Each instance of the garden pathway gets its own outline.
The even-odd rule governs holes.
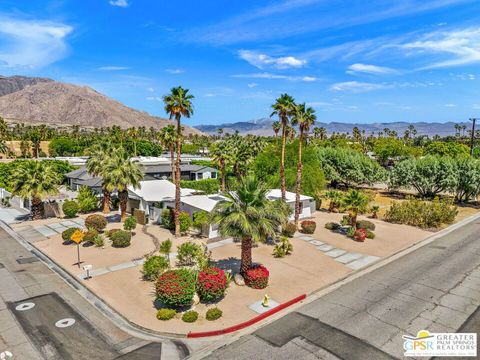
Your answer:
[[[70,227],[78,227],[85,230],[84,219],[78,218],[79,219],[65,220],[59,222],[42,225],[30,225],[20,226],[16,228],[16,232],[29,242],[34,242],[60,234],[65,230],[66,230]]]
[[[301,233],[296,233],[294,237],[304,241],[308,242],[314,246],[320,251],[334,260],[343,264],[353,270],[357,270],[369,265],[374,262],[380,259],[380,257],[363,254],[360,253],[348,252],[345,250],[337,248],[331,245],[327,244],[312,237]]]

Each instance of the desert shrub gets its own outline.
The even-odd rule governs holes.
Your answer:
[[[67,218],[72,218],[76,216],[79,210],[79,207],[77,203],[78,202],[72,201],[67,200],[63,202],[62,207],[63,212]]]
[[[313,234],[316,228],[316,224],[315,221],[309,220],[305,220],[301,222],[301,232],[307,234]]]
[[[185,242],[180,245],[177,250],[177,261],[180,266],[190,266],[195,265],[198,261],[199,257],[203,255],[203,250],[201,245],[190,242]]]
[[[159,300],[168,306],[177,307],[187,306],[191,304],[195,293],[196,273],[188,269],[183,268],[183,269],[168,270],[158,277],[156,284],[156,293]]]
[[[114,234],[122,229],[112,229],[108,231],[105,233],[110,240],[113,235]]]
[[[179,217],[180,227],[180,231],[181,233],[185,233],[192,227],[193,223],[193,221],[188,212],[180,212]]]
[[[99,235],[98,231],[94,229],[89,229],[91,230],[87,230],[84,234],[84,239],[82,240],[86,243],[94,243],[94,240],[97,235]]]
[[[91,189],[86,186],[81,186],[79,190],[79,193],[76,199],[77,202],[79,207],[79,211],[82,213],[85,213],[96,210],[98,207],[98,200],[97,198]]]
[[[333,222],[329,222],[325,224],[325,228],[329,230],[338,230],[341,226],[340,224]]]
[[[374,231],[376,227],[374,223],[370,221],[366,220],[358,220],[356,223],[357,230],[358,229],[364,229]]]
[[[161,222],[164,228],[171,230],[175,228],[174,227],[173,209],[164,209],[161,214]]]
[[[218,309],[220,308],[215,307],[208,310],[207,309],[206,315],[206,319],[209,321],[213,321],[219,319],[223,314],[222,310]]]
[[[365,241],[367,234],[366,229],[361,228],[361,229],[356,229],[353,237],[356,241],[360,241],[361,242]]]
[[[144,263],[142,272],[145,279],[150,280],[154,280],[165,270],[169,267],[169,262],[162,256],[150,256],[146,258]]]
[[[104,237],[100,234],[98,234],[94,237],[93,242],[96,247],[103,247],[105,242],[104,241]]]
[[[214,301],[223,297],[225,293],[228,284],[227,282],[227,278],[224,271],[216,267],[209,267],[202,271],[198,274],[197,285],[197,292],[199,296],[202,301]]]
[[[192,323],[196,321],[197,321],[198,317],[198,312],[194,311],[195,310],[192,310],[185,312],[182,317],[183,322]]]
[[[201,211],[194,213],[193,227],[201,231],[204,225],[205,225],[208,223],[209,219],[208,213],[205,211]]]
[[[258,265],[251,268],[244,273],[245,284],[250,287],[256,289],[263,289],[267,287],[269,278],[269,272],[267,268],[262,265]]]
[[[297,227],[294,222],[289,222],[282,226],[282,230],[281,232],[283,236],[292,237],[293,237],[296,231],[297,231]]]
[[[75,227],[71,228],[69,228],[63,231],[62,234],[62,239],[65,241],[63,242],[70,243],[71,241],[71,237],[75,231],[79,230],[79,228]]]
[[[137,224],[136,218],[132,216],[130,216],[126,218],[124,223],[123,226],[124,230],[128,231],[132,231],[136,228]]]
[[[112,241],[112,246],[121,248],[130,246],[131,238],[131,233],[127,231],[122,230],[118,230],[113,235],[112,234],[110,238]]]
[[[107,221],[105,217],[101,215],[95,214],[91,215],[89,215],[85,220],[85,226],[89,229],[93,228],[99,232],[103,231],[107,225]]]
[[[172,319],[176,314],[177,313],[175,309],[171,309],[163,308],[158,310],[156,316],[158,320],[162,320],[164,321]]]
[[[366,229],[366,238],[370,239],[374,239],[375,237],[375,233],[374,235],[373,231]]]
[[[349,227],[346,232],[346,236],[352,238],[354,237],[356,229],[352,226],[353,227]]]
[[[432,201],[423,201],[409,197],[406,201],[400,202],[394,202],[385,214],[385,220],[391,222],[404,224],[421,227],[422,228],[434,228],[438,227],[442,224],[448,224],[453,223],[457,214],[457,207],[452,204],[452,201],[446,200],[441,200],[436,198]]]
[[[341,220],[340,223],[343,226],[350,226],[352,223],[352,219],[350,215],[344,215]]]
[[[159,250],[159,251],[162,255],[163,253],[168,259],[170,254],[172,246],[172,242],[170,239],[166,239],[168,240],[165,240],[160,243]]]
[[[281,258],[285,257],[286,255],[290,255],[293,251],[293,246],[290,242],[288,238],[284,236],[282,236],[279,243],[275,245],[273,252],[274,257]]]

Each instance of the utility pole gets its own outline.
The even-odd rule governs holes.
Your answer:
[[[472,130],[471,134],[470,149],[470,155],[472,158],[473,154],[474,145],[475,133],[475,127],[477,118],[471,118],[468,120],[472,121]]]

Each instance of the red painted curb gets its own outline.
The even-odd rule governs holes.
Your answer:
[[[249,320],[244,322],[224,329],[204,332],[190,332],[187,334],[187,338],[195,338],[215,336],[221,335],[237,331],[244,328],[252,325],[280,311],[292,305],[305,299],[307,295],[304,294],[297,297],[279,305],[278,306],[259,315]]]

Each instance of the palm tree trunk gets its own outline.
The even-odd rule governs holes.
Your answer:
[[[180,179],[181,175],[180,170],[181,146],[181,119],[180,114],[176,114],[177,126],[177,135],[176,139],[177,147],[177,154],[175,166],[175,188],[176,186],[175,193],[175,208],[174,212],[175,234],[176,237],[180,237],[180,223],[179,219],[180,209],[180,198],[181,194],[180,189]]]
[[[31,207],[32,219],[34,220],[43,219],[44,217],[44,205],[41,199],[35,196],[34,195],[31,199]]]
[[[286,201],[286,193],[285,172],[285,157],[286,135],[286,120],[282,119],[282,140],[281,155],[280,172],[281,190],[281,194],[282,200]]]
[[[221,192],[225,192],[225,160],[223,159],[222,158],[220,162],[221,172],[221,183],[220,188]]]
[[[240,272],[243,276],[251,267],[252,265],[252,238],[250,237],[244,237],[241,242],[241,261]]]
[[[176,178],[175,169],[175,157],[174,152],[175,150],[173,145],[171,146],[170,147],[171,164],[172,170],[172,180],[175,184],[175,176]]]
[[[353,211],[351,217],[351,223],[352,227],[356,228],[357,218],[357,212],[355,211]]]
[[[108,214],[110,212],[110,208],[111,194],[105,187],[102,187],[103,199],[103,212],[104,214]]]
[[[303,134],[303,130],[301,126],[300,128],[299,141],[298,150],[297,173],[296,180],[296,184],[295,207],[295,213],[294,217],[295,225],[298,225],[298,222],[301,208],[300,207],[300,193],[301,189],[302,169],[302,152]]]
[[[124,222],[126,218],[126,211],[128,199],[128,192],[125,188],[125,190],[119,191],[118,194],[120,202],[121,217],[121,221]]]

